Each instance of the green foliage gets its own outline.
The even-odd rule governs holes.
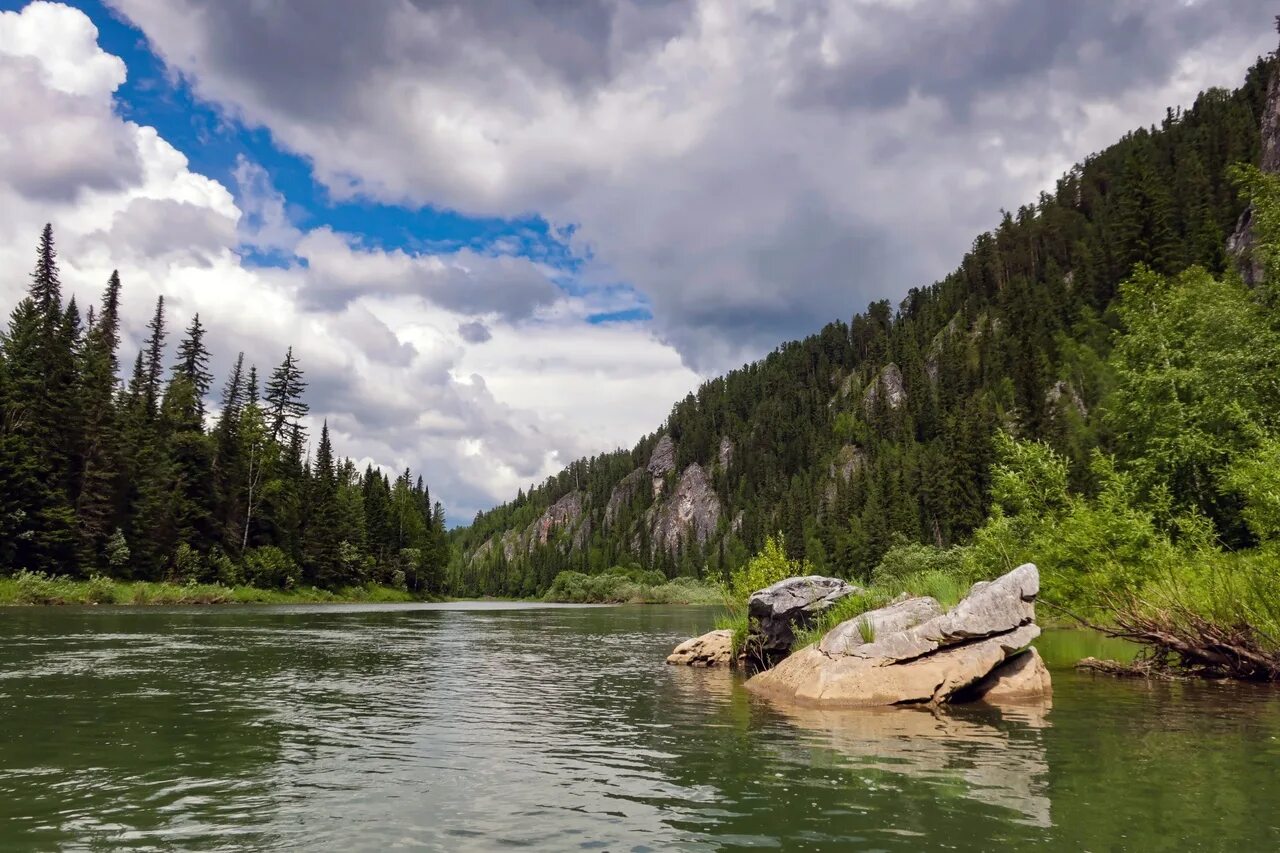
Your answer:
[[[416,597],[441,593],[450,552],[442,507],[431,500],[425,483],[406,469],[394,484],[370,466],[362,477],[351,462],[337,457],[324,428],[314,462],[307,461],[301,419],[305,414],[303,370],[290,349],[267,383],[265,400],[260,400],[256,369],[239,356],[223,390],[220,414],[212,431],[206,425],[211,333],[195,316],[177,344],[175,363],[166,364],[167,315],[163,296],[157,302],[127,386],[121,387],[118,361],[122,283],[114,271],[87,328],[73,299],[63,302],[51,226],[41,233],[29,295],[14,308],[0,340],[0,575],[29,570],[21,584],[31,597],[41,595],[40,577],[104,578],[234,585],[246,580],[285,589],[303,582],[330,590],[360,588],[371,582],[396,580]],[[158,590],[140,586],[135,595],[147,600]]]
[[[244,576],[249,585],[269,589],[289,589],[294,587],[300,582],[301,573],[297,565],[284,551],[274,546],[263,546],[249,550],[244,556]]]
[[[761,550],[744,564],[732,571],[724,590],[725,600],[733,607],[745,608],[747,600],[752,593],[790,577],[810,575],[810,568],[806,561],[787,558],[785,537],[779,534],[767,537]]]
[[[1223,459],[1250,441],[1247,426],[1273,414],[1270,321],[1248,314],[1249,295],[1231,283],[1212,293],[1200,284],[1227,269],[1224,242],[1245,207],[1228,167],[1257,160],[1258,124],[1272,62],[1256,63],[1239,91],[1205,91],[1190,109],[1171,111],[1158,127],[1138,129],[1064,173],[1054,190],[1002,217],[940,282],[910,291],[897,306],[885,300],[704,385],[674,405],[666,421],[632,448],[579,460],[452,534],[458,552],[448,571],[451,589],[495,595],[529,594],[546,588],[561,569],[589,570],[631,560],[670,576],[689,573],[724,582],[781,529],[787,535],[785,553],[827,573],[865,580],[900,539],[947,548],[966,543],[986,522],[991,503],[997,432],[1043,444],[1064,462],[1025,483],[1004,482],[1006,511],[1030,518],[1033,506],[1056,496],[1097,492],[1093,451],[1110,453],[1145,502],[1170,501],[1156,522],[1162,528],[1186,513],[1209,513],[1218,535],[1234,548],[1252,544],[1235,505],[1220,490]],[[704,543],[667,550],[654,541],[653,510],[692,462],[709,472],[723,509],[721,524]],[[583,518],[541,548],[526,547],[531,527],[555,502],[574,494],[583,499]],[[676,465],[655,498],[646,468],[657,442],[674,441]],[[1178,348],[1188,342],[1196,349],[1216,348],[1220,355],[1192,363]],[[1255,220],[1265,235],[1275,206],[1254,199]],[[720,447],[732,448],[730,465],[721,462]],[[1123,323],[1127,340],[1113,335]]]
[[[873,571],[871,578],[873,586],[887,588],[901,585],[907,578],[924,574],[954,575],[959,576],[965,572],[965,550],[958,546],[945,549],[930,545],[904,542],[889,549]]]
[[[105,604],[160,605],[199,605],[241,603],[261,603],[272,604],[336,602],[341,601],[400,602],[416,600],[410,593],[372,584],[331,590],[303,587],[290,590],[272,590],[253,586],[139,581],[120,581],[97,575],[85,580],[27,572],[20,572],[7,577],[0,577],[0,605],[72,605]]]
[[[613,567],[597,574],[587,574],[571,570],[558,573],[544,597],[547,601],[571,603],[629,603],[702,604],[719,602],[719,592],[711,586],[691,578],[677,578],[669,581],[660,573],[632,567]]]

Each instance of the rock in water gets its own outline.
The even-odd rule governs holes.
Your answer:
[[[1049,688],[1048,674],[1038,655],[1020,654],[1041,633],[1034,621],[1034,600],[1038,590],[1038,570],[1028,563],[993,582],[975,584],[967,597],[945,615],[933,598],[908,599],[861,615],[832,629],[818,642],[748,680],[747,689],[768,697],[822,707],[859,707],[916,703],[941,704],[983,697],[997,701],[1045,696]],[[1002,666],[1012,657],[1018,662]]]
[[[752,662],[757,667],[767,667],[788,655],[795,640],[795,629],[811,626],[819,615],[836,602],[861,590],[841,579],[814,575],[785,579],[752,594],[748,601],[748,614],[751,633],[748,639],[748,647],[751,655],[759,659]]]
[[[722,628],[680,643],[666,659],[666,664],[704,667],[727,666],[731,663],[732,631]]]
[[[861,657],[889,661],[903,661],[919,657],[943,647],[1012,630],[1035,620],[1034,601],[1039,591],[1038,570],[1033,564],[1025,564],[994,581],[975,583],[968,595],[948,613],[933,618],[907,630],[876,637],[874,642],[852,648],[846,653]]]
[[[971,689],[969,698],[999,704],[1041,699],[1052,694],[1051,676],[1036,648],[1030,648],[1004,662]]]

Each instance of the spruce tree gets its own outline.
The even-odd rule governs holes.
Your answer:
[[[308,407],[302,400],[302,394],[306,387],[301,370],[289,347],[280,366],[272,373],[265,390],[266,411],[272,440],[278,442],[300,427],[299,422],[307,413]]]

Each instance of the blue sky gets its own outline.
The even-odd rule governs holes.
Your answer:
[[[268,128],[247,126],[232,115],[196,98],[183,75],[169,71],[150,49],[146,35],[121,15],[96,0],[79,0],[72,4],[88,15],[98,30],[101,48],[123,59],[128,69],[127,81],[116,91],[116,109],[124,119],[151,126],[189,159],[192,169],[235,190],[234,168],[241,156],[265,169],[274,187],[285,197],[288,217],[296,227],[308,229],[325,226],[342,233],[358,236],[364,246],[385,250],[449,252],[462,247],[527,257],[553,268],[558,274],[553,280],[571,294],[583,291],[575,276],[583,262],[541,216],[531,213],[510,217],[473,217],[428,204],[413,207],[379,203],[370,199],[336,200],[315,178],[308,160],[277,145]],[[622,282],[601,285],[628,296],[637,305],[626,309],[593,313],[587,321],[596,323],[644,321],[652,317],[644,297]],[[306,262],[299,259],[245,245],[241,251],[249,263],[267,266]],[[0,10],[19,10],[27,3],[0,0]]]

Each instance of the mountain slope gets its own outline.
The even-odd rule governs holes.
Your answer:
[[[911,290],[896,310],[884,300],[801,341],[785,343],[764,359],[710,381],[675,405],[664,426],[632,448],[577,461],[536,489],[477,517],[471,526],[456,531],[448,584],[456,594],[527,595],[538,593],[563,569],[598,570],[617,563],[636,563],[675,575],[719,575],[759,548],[767,534],[783,532],[791,555],[808,557],[820,572],[863,577],[896,540],[924,541],[943,546],[963,541],[986,516],[988,474],[995,430],[1044,439],[1071,458],[1077,486],[1088,488],[1088,452],[1108,440],[1091,415],[1108,387],[1105,359],[1114,323],[1109,310],[1120,284],[1139,262],[1169,274],[1196,263],[1218,273],[1229,263],[1225,247],[1244,207],[1225,174],[1230,164],[1259,160],[1259,129],[1272,61],[1259,61],[1238,91],[1205,91],[1188,111],[1170,111],[1160,126],[1138,130],[1069,171],[1051,193],[1005,217],[995,229],[978,237],[956,271],[929,287]]]

